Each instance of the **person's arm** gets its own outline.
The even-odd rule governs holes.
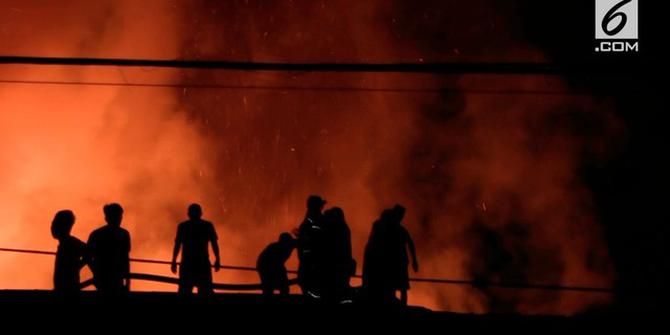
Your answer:
[[[93,234],[91,234],[88,239],[86,243],[86,248],[84,254],[83,263],[86,263],[94,276],[97,270],[95,264],[94,254],[95,242],[93,236]]]
[[[171,272],[174,274],[178,273],[177,272],[177,262],[176,262],[181,246],[181,236],[179,229],[176,237],[175,240],[172,259],[171,266]]]
[[[127,235],[126,241],[127,241],[125,257],[124,262],[125,262],[124,267],[124,272],[125,277],[126,285],[125,284],[127,290],[130,291],[130,281],[131,283],[130,274],[130,259],[129,254],[131,250],[131,244],[130,235],[128,232]]]
[[[211,241],[212,247],[215,257],[215,262],[214,267],[216,272],[218,272],[219,271],[221,266],[220,261],[220,252],[218,244],[218,237],[216,233],[215,229],[212,224],[212,228]]]
[[[414,272],[418,272],[419,268],[419,267],[416,255],[415,246],[413,241],[408,232],[407,235],[407,241],[409,249],[412,259],[412,264]]]
[[[352,252],[351,232],[349,228],[347,227],[346,226],[345,235],[345,250],[347,259],[353,259]]]
[[[83,241],[77,240],[79,245],[80,253],[81,257],[80,259],[79,267],[80,271],[86,264],[87,266],[88,258],[89,258],[88,253],[87,245]]]

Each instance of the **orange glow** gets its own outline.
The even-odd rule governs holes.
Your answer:
[[[0,84],[0,207],[4,215],[0,228],[0,247],[55,249],[56,243],[49,234],[49,223],[57,209],[71,208],[78,217],[72,234],[84,240],[93,229],[103,224],[102,204],[119,201],[126,210],[123,226],[132,233],[132,257],[169,259],[177,223],[185,218],[188,203],[201,202],[206,218],[216,223],[224,264],[252,266],[259,252],[283,231],[292,231],[303,217],[306,195],[321,194],[330,205],[343,207],[352,231],[354,254],[361,270],[362,254],[371,224],[381,210],[399,201],[408,207],[407,225],[417,244],[421,271],[417,276],[466,279],[484,267],[478,258],[478,237],[470,232],[480,203],[489,215],[485,225],[502,233],[512,221],[528,232],[528,239],[507,240],[521,245],[530,257],[523,271],[526,281],[550,284],[609,286],[614,276],[587,189],[576,176],[584,155],[596,160],[608,155],[608,139],[621,136],[620,125],[605,112],[607,108],[585,97],[409,94],[370,92],[276,91]],[[240,22],[233,29],[213,20],[196,21],[178,10],[208,11],[174,1],[77,1],[68,9],[24,5],[22,1],[6,2],[13,34],[5,37],[8,54],[142,58],[225,58],[230,54],[253,60],[285,60],[280,55],[294,52],[292,41],[312,34],[325,37],[322,44],[312,44],[294,59],[334,57],[329,51],[345,35],[353,47],[341,52],[360,61],[415,56],[407,45],[396,46],[385,26],[369,19],[373,12],[386,10],[384,2],[363,2],[350,18],[326,26],[332,16],[307,5],[306,28],[277,12],[278,20],[287,20],[283,30],[266,33],[262,27]],[[565,88],[559,79],[517,77],[506,79],[477,76],[446,79],[437,76],[414,75],[255,73],[83,67],[2,66],[1,79],[152,83],[215,82],[265,86],[298,85],[392,87],[484,86],[511,89]],[[412,284],[409,303],[454,311],[487,312],[491,297],[469,287]],[[50,288],[53,258],[43,256],[0,254],[0,288]],[[518,311],[573,313],[607,298],[579,293],[498,291],[491,294],[502,299],[517,299]],[[573,133],[567,111],[602,125],[603,132],[589,137]],[[218,282],[258,282],[256,274],[222,270],[214,279]],[[169,275],[169,266],[133,264],[133,271]],[[135,290],[170,290],[175,287],[135,281]],[[271,34],[278,50],[265,48],[263,42]]]

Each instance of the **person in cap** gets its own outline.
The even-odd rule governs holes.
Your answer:
[[[299,261],[298,274],[298,282],[303,294],[311,296],[316,298],[319,297],[317,284],[316,261],[319,257],[319,240],[322,234],[323,208],[327,202],[318,195],[310,195],[307,200],[307,208],[304,220],[300,225],[297,233],[298,241],[297,245]]]

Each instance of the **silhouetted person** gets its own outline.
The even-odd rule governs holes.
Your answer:
[[[80,271],[84,264],[84,257],[86,250],[86,244],[70,234],[76,218],[71,210],[62,210],[56,213],[51,225],[51,232],[53,237],[59,241],[56,256],[54,272],[54,291],[60,294],[70,296],[75,294],[80,291]]]
[[[265,248],[258,257],[257,264],[257,268],[261,281],[262,291],[265,296],[271,296],[275,290],[279,290],[280,295],[289,295],[289,286],[288,282],[287,271],[285,267],[285,263],[289,258],[297,243],[289,233],[282,233],[279,237],[278,241],[272,243]]]
[[[408,247],[412,258],[412,264],[414,271],[418,271],[418,264],[414,244],[408,232],[401,223],[405,213],[405,208],[397,204],[393,209],[384,210],[381,216],[374,224],[365,251],[363,278],[364,287],[372,299],[380,301],[390,301],[395,298],[395,292],[399,290],[401,294],[401,301],[403,305],[407,305],[407,291],[409,287],[409,278],[408,271],[409,259],[407,253]]]
[[[130,270],[129,253],[131,249],[130,235],[128,231],[120,227],[123,217],[123,208],[117,203],[104,205],[103,211],[107,225],[97,229],[90,234],[88,241],[88,247],[90,260],[88,262],[93,273],[94,284],[99,292],[106,295],[119,295],[128,292],[130,288]]]
[[[412,260],[412,265],[414,272],[418,272],[418,265],[414,243],[409,233],[402,224],[406,209],[400,205],[395,205],[392,211],[393,215],[391,223],[389,227],[389,250],[391,282],[394,290],[399,290],[401,294],[401,303],[407,306],[407,291],[410,287],[408,270],[409,262],[407,251],[409,249]]]
[[[305,217],[298,230],[298,254],[299,258],[298,281],[303,294],[315,297],[319,297],[319,289],[316,268],[322,232],[322,220],[323,218],[322,211],[326,201],[319,196],[313,195],[308,197],[307,202],[307,209]]]
[[[338,302],[345,300],[349,295],[350,287],[349,282],[350,278],[355,272],[355,262],[352,257],[351,242],[351,235],[350,230],[346,222],[344,213],[342,209],[338,207],[334,207],[325,211],[323,219],[322,251],[320,255],[322,257],[317,262],[317,269],[320,275],[321,281],[322,291],[326,299]]]
[[[363,275],[363,288],[369,299],[375,302],[388,302],[392,301],[394,297],[394,293],[387,275],[388,270],[385,246],[386,243],[384,230],[392,219],[393,213],[391,209],[385,209],[381,214],[379,218],[373,224],[364,252]]]
[[[211,265],[209,257],[209,250],[208,245],[211,244],[215,257],[214,267],[217,272],[220,270],[220,256],[218,242],[218,238],[213,224],[202,219],[202,210],[200,204],[191,204],[188,208],[188,214],[189,220],[179,224],[175,241],[172,263],[171,269],[173,273],[177,273],[177,265],[176,260],[182,246],[183,248],[179,270],[179,293],[191,295],[194,287],[198,287],[198,294],[203,295],[208,295],[213,293]]]

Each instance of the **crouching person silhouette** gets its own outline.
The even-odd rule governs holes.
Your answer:
[[[263,295],[267,297],[272,296],[275,290],[279,291],[280,295],[289,295],[289,287],[287,273],[285,266],[285,262],[287,261],[296,245],[296,242],[289,233],[281,233],[278,241],[272,243],[265,248],[259,256],[257,262],[257,270],[260,276]]]
[[[84,258],[86,248],[86,244],[77,238],[71,235],[71,230],[75,222],[75,217],[72,211],[68,210],[62,210],[57,212],[52,222],[51,229],[52,236],[59,241],[55,262],[54,275],[54,291],[60,295],[67,296],[72,296],[77,294],[80,290],[80,270],[85,265]]]
[[[177,265],[176,260],[183,245],[183,248],[179,270],[179,293],[183,295],[191,295],[194,287],[198,287],[198,295],[209,295],[213,293],[213,288],[211,267],[209,256],[208,244],[211,243],[215,258],[214,268],[218,272],[220,268],[220,257],[216,231],[212,223],[208,221],[202,220],[202,210],[200,205],[196,204],[191,204],[188,208],[188,220],[179,224],[175,241],[172,263],[171,269],[173,273],[177,273]]]

